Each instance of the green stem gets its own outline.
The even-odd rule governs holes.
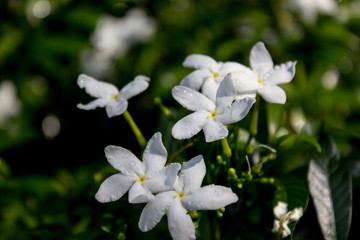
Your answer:
[[[259,111],[260,99],[257,95],[256,103],[255,101],[254,108],[252,118],[252,119],[250,127],[250,135],[254,136],[253,137],[257,135],[258,129],[258,119]]]
[[[164,105],[161,99],[162,98],[156,97],[154,99],[154,103],[158,106],[159,106],[160,109],[165,116],[166,118],[170,120],[174,118],[174,117],[167,107]]]
[[[227,138],[223,138],[222,140],[221,138],[222,149],[223,147],[223,152],[225,155],[226,156],[229,158],[232,156],[232,152],[227,140]]]
[[[244,150],[247,151],[252,139],[257,135],[258,129],[258,118],[259,114],[260,98],[261,97],[257,96],[256,101],[254,105],[252,119],[250,126],[250,132],[249,137],[245,145]]]
[[[141,148],[144,148],[146,145],[146,141],[143,135],[140,130],[136,124],[128,111],[126,110],[123,114],[124,117],[130,126],[133,132],[136,137],[139,144]]]
[[[168,163],[165,165],[169,165],[177,156],[188,148],[194,145],[194,143],[193,142],[189,142],[189,143],[181,148],[169,157]]]

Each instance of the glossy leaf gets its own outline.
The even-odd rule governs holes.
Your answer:
[[[289,134],[280,138],[280,145],[283,146],[294,146],[298,140],[299,141],[306,142],[313,146],[318,151],[316,152],[321,152],[321,146],[317,140],[316,139],[316,138],[310,135],[303,135],[293,134]]]
[[[332,139],[327,139],[323,141],[323,152],[314,157],[311,161],[308,172],[308,180],[309,188],[315,207],[317,213],[317,217],[325,240],[343,240],[347,239],[350,227],[352,207],[352,186],[351,177],[345,166],[340,161],[339,152],[335,144]]]

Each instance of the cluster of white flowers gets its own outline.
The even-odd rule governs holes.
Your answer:
[[[172,91],[173,97],[184,107],[195,112],[179,120],[172,129],[172,136],[177,139],[186,139],[192,137],[202,130],[204,131],[206,141],[209,142],[225,138],[228,134],[228,130],[224,125],[237,122],[246,116],[255,101],[256,94],[258,94],[264,99],[269,102],[283,104],[286,102],[286,94],[283,89],[276,85],[290,82],[294,78],[296,62],[289,62],[279,65],[274,66],[272,59],[263,42],[259,42],[251,49],[250,56],[250,68],[235,62],[217,62],[209,56],[194,54],[187,57],[182,65],[197,69],[189,74],[181,81],[180,86],[175,86]]]
[[[165,214],[167,214],[168,228],[173,239],[195,239],[195,227],[188,211],[205,210],[217,210],[237,201],[239,197],[229,188],[213,184],[201,187],[206,171],[205,161],[201,155],[195,157],[181,165],[177,162],[166,165],[167,159],[167,151],[161,140],[161,133],[158,132],[148,141],[142,157],[142,162],[128,150],[117,146],[109,146],[105,148],[105,154],[109,163],[120,172],[109,177],[102,183],[95,197],[100,202],[116,201],[128,192],[128,202],[133,203],[147,203],[142,212],[139,222],[140,230],[146,232],[155,227]],[[262,42],[258,42],[251,50],[250,57],[250,68],[236,62],[217,62],[210,57],[198,54],[189,55],[182,65],[197,69],[185,77],[180,84],[172,89],[172,95],[182,106],[194,112],[178,121],[172,128],[172,134],[175,139],[182,139],[191,138],[202,130],[204,131],[206,143],[227,137],[228,133],[226,125],[237,122],[245,117],[255,102],[256,93],[269,102],[283,104],[286,100],[286,95],[283,89],[276,85],[290,82],[295,74],[295,61],[275,66],[270,55]],[[81,74],[77,82],[79,86],[96,99],[86,105],[78,104],[79,109],[89,110],[105,106],[108,117],[125,114],[128,104],[128,99],[142,92],[148,87],[150,79],[142,75],[138,76],[119,91],[113,84],[98,81],[91,77]],[[284,235],[288,233],[287,223],[293,220],[299,213],[288,213],[284,215],[281,210],[274,213],[280,220],[275,223],[283,229]]]
[[[143,163],[128,150],[117,146],[109,146],[105,148],[105,152],[108,162],[116,169],[121,172],[111,176],[102,183],[95,197],[100,202],[107,202],[119,200],[128,191],[128,199],[130,203],[147,203],[140,216],[139,225],[140,230],[144,232],[151,230],[161,219],[167,213],[169,231],[173,239],[195,239],[195,227],[189,214],[188,211],[204,210],[216,210],[228,205],[237,201],[238,197],[233,193],[231,189],[222,186],[212,185],[201,187],[202,182],[206,172],[205,163],[201,155],[195,157],[181,165],[178,163],[172,163],[164,168],[167,158],[167,152],[161,140],[161,133],[157,132],[149,141],[143,154]]]
[[[278,232],[284,238],[290,235],[291,231],[288,225],[290,222],[294,222],[299,220],[302,217],[303,213],[303,208],[296,208],[291,211],[288,211],[288,206],[286,203],[279,201],[275,207],[274,208],[274,214],[276,218],[274,222],[274,225],[272,231],[274,232]]]

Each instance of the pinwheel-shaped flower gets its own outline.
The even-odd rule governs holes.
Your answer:
[[[231,189],[223,186],[215,185],[208,185],[201,188],[201,184],[206,173],[206,169],[203,157],[200,155],[187,162],[184,162],[182,166],[179,178],[175,181],[174,190],[158,193],[155,197],[155,199],[147,203],[140,216],[139,225],[140,230],[144,232],[152,229],[161,219],[165,213],[167,213],[168,227],[171,235],[174,240],[184,240],[195,239],[195,228],[191,218],[188,213],[188,211],[204,210],[214,210],[219,209],[237,201],[238,197],[233,193]]]
[[[234,85],[239,94],[259,93],[267,102],[283,104],[286,102],[286,94],[284,90],[277,85],[290,82],[293,78],[295,73],[295,68],[296,62],[292,62],[290,61],[283,64],[274,66],[272,59],[263,42],[259,42],[251,49],[250,56],[250,61],[251,71],[239,71],[233,73]]]
[[[303,214],[303,210],[300,206],[300,208],[296,208],[292,211],[288,211],[287,206],[288,206],[286,203],[279,201],[275,207],[274,210],[274,214],[277,219],[274,222],[274,226],[272,230],[274,232],[279,232],[282,236],[284,238],[291,234],[291,230],[289,229],[288,224],[291,222],[298,221]]]
[[[97,99],[85,105],[81,104],[78,104],[77,107],[84,110],[90,110],[94,109],[98,107],[106,107],[106,111],[109,118],[110,117],[121,115],[127,108],[128,104],[127,100],[136,95],[137,95],[147,89],[150,79],[147,77],[141,75],[137,76],[134,80],[125,85],[120,91],[113,85],[109,83],[99,81],[91,77],[84,74],[80,74],[78,78],[77,82],[80,88],[85,88],[86,92]]]
[[[128,198],[130,203],[143,203],[154,199],[153,193],[164,191],[171,189],[181,166],[179,163],[173,163],[164,168],[167,157],[167,152],[161,140],[161,133],[156,133],[149,141],[143,154],[143,163],[133,154],[129,150],[115,146],[109,146],[105,148],[105,152],[108,162],[116,169],[120,171],[120,173],[112,175],[103,182],[95,196],[96,199],[100,202],[107,202],[119,200],[128,190],[129,192]]]
[[[221,82],[227,74],[236,71],[248,71],[248,68],[238,63],[234,62],[227,62],[223,63],[221,62],[217,62],[212,58],[208,56],[199,54],[192,54],[187,57],[183,63],[183,66],[191,68],[195,68],[196,70],[189,74],[181,81],[180,85],[186,86],[196,90],[198,90],[201,88],[202,93],[213,101],[215,101],[216,95],[217,90]]]
[[[206,142],[212,142],[224,138],[228,135],[228,131],[225,125],[237,122],[244,118],[247,114],[255,101],[255,98],[245,98],[238,101],[232,102],[236,93],[236,91],[232,83],[231,74],[228,74],[221,84],[217,92],[216,104],[204,95],[190,88],[183,86],[175,86],[172,90],[173,97],[183,106],[189,110],[195,111],[192,113],[179,120],[172,128],[172,134],[175,139],[186,139],[192,137],[202,130],[204,131]]]

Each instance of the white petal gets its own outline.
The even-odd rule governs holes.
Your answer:
[[[166,191],[172,189],[177,176],[178,171],[180,170],[181,166],[179,163],[173,163],[168,166],[164,168],[156,175],[150,178],[146,181],[143,183],[145,187],[151,191],[153,193],[161,192]]]
[[[85,88],[86,92],[90,95],[97,98],[110,97],[119,93],[118,89],[113,85],[109,83],[103,82],[101,82],[91,77],[84,74],[80,74],[78,78],[77,82],[80,88]]]
[[[208,56],[200,54],[191,54],[193,55],[189,55],[185,60],[184,59],[183,66],[191,68],[200,69],[208,69],[213,72],[217,72],[218,70],[218,65],[216,61],[212,58]]]
[[[170,191],[166,192],[162,192],[156,195],[154,200],[148,202],[144,208],[141,214],[138,225],[140,229],[142,232],[146,232],[152,229],[159,222],[169,207],[173,203],[175,194],[177,194],[173,191]]]
[[[176,192],[182,192],[183,190],[183,184],[184,183],[180,182],[180,180],[179,176],[177,176],[174,183],[173,188]]]
[[[225,75],[231,72],[238,71],[246,72],[250,72],[253,71],[249,68],[239,63],[235,62],[226,62],[221,65],[220,73],[221,75]]]
[[[194,191],[200,188],[204,177],[206,173],[206,168],[204,160],[202,155],[199,155],[195,157],[188,161],[183,163],[180,174],[179,180],[180,184],[182,184],[184,192],[187,194],[191,194]]]
[[[289,205],[283,202],[279,201],[276,206],[275,206],[273,210],[274,214],[275,215],[277,219],[281,219],[283,215],[285,215],[287,212],[287,206]]]
[[[202,86],[202,87],[201,91],[203,95],[204,95],[213,102],[215,102],[216,98],[216,94],[219,87],[220,83],[214,79],[210,77],[205,80]]]
[[[202,187],[198,189],[190,195],[186,196],[182,199],[182,203],[185,208],[190,211],[203,210],[214,210],[219,209],[235,202],[238,201],[237,195],[229,188],[223,186],[215,185],[207,185],[209,186]]]
[[[255,99],[256,97],[256,93],[251,93],[247,94],[240,94],[235,97],[235,101],[239,101],[245,98],[251,98]]]
[[[169,231],[173,239],[174,240],[189,240],[196,239],[195,234],[195,227],[190,216],[187,214],[187,210],[181,205],[180,199],[176,198],[175,198],[172,205],[169,208],[167,212],[168,221],[168,225]]]
[[[315,1],[314,3],[320,12],[325,13],[323,14],[333,15],[337,13],[339,9],[339,5],[335,2],[337,1],[325,0],[317,0],[319,1]]]
[[[136,95],[137,95],[147,89],[149,85],[149,78],[148,78],[144,76],[140,75],[135,78],[135,79],[124,86],[120,91],[120,96],[125,97],[123,98],[128,99]]]
[[[272,59],[263,42],[257,42],[259,43],[255,44],[251,50],[250,55],[250,65],[253,71],[257,73],[261,76],[269,71],[273,68],[273,63]]]
[[[287,222],[283,224],[282,225],[283,229],[282,236],[284,238],[290,235],[291,234],[291,230],[289,228],[287,224],[289,224]]]
[[[111,117],[118,116],[124,113],[128,106],[128,101],[124,98],[120,96],[120,97],[116,98],[118,99],[116,100],[109,101],[108,105],[106,107],[107,116],[110,118]]]
[[[162,136],[160,132],[156,132],[153,136],[148,142],[143,154],[143,164],[145,168],[146,173],[148,176],[153,174],[157,172],[163,168],[166,162],[167,158],[167,151],[164,146],[161,138]]]
[[[184,86],[197,90],[199,90],[203,83],[205,79],[209,77],[211,73],[209,70],[195,70],[186,76],[181,80],[180,85]]]
[[[132,176],[126,176],[120,173],[119,174],[115,174],[109,177],[101,184],[99,189],[96,194],[95,197],[98,201],[103,203],[108,202],[115,201],[121,198],[129,189],[132,186],[136,179],[136,177]]]
[[[136,181],[132,186],[129,191],[128,199],[130,203],[145,203],[150,201],[154,199],[154,195],[146,188],[140,183]]]
[[[216,98],[216,109],[220,112],[222,112],[222,109],[228,106],[230,106],[234,99],[237,94],[237,92],[234,86],[232,79],[232,75],[230,72],[229,75],[228,73],[222,82],[221,82],[219,87],[217,91]]]
[[[251,108],[255,102],[255,98],[244,98],[240,100],[233,103],[229,106],[223,110],[223,112],[215,117],[215,120],[220,122],[225,125],[237,122],[243,119],[248,113]]]
[[[215,105],[212,101],[202,94],[190,88],[183,86],[175,86],[172,90],[172,94],[175,100],[177,101],[183,106],[188,109],[193,111],[206,110],[211,111],[215,109]]]
[[[200,112],[195,112],[186,116],[178,121],[173,127],[172,130],[172,136],[176,139],[187,139],[192,137],[198,133],[199,133],[201,129],[202,129],[209,114],[207,111],[198,111]]]
[[[228,131],[226,127],[220,122],[216,121],[212,119],[207,119],[207,120],[203,128],[203,129],[205,136],[206,142],[211,142],[225,138],[227,135],[228,137]]]
[[[276,85],[264,85],[264,88],[263,88],[257,92],[268,102],[273,103],[284,104],[286,101],[286,94],[284,90]]]
[[[270,71],[268,76],[265,79],[265,81],[270,83],[272,84],[276,84],[276,85],[290,82],[293,78],[295,74],[295,68],[296,62],[287,62],[287,63],[279,65],[274,67],[274,69]]]
[[[110,145],[105,148],[105,154],[108,161],[113,167],[121,172],[125,175],[135,176],[144,174],[144,168],[140,160],[132,153],[128,150],[124,148],[116,146]]]
[[[217,92],[217,97],[233,96],[237,94],[237,92],[234,86],[232,78],[232,73],[228,73],[230,74],[227,74],[221,83]]]
[[[289,221],[297,221],[302,217],[303,213],[303,208],[299,207],[301,208],[296,208],[293,210],[292,211],[290,215],[289,216]]]
[[[260,89],[264,86],[258,82],[258,75],[252,72],[251,73],[237,72],[233,72],[232,75],[233,82],[234,86],[238,93],[252,93],[259,89]]]
[[[274,224],[273,227],[272,232],[277,233],[275,232],[279,232],[280,228],[280,221],[278,220],[274,220]]]
[[[150,82],[150,78],[146,76],[142,75],[137,75],[134,79],[135,81],[140,80]]]
[[[100,99],[96,99],[87,104],[79,104],[76,106],[80,109],[85,110],[92,110],[98,107],[105,107],[111,100],[107,98],[98,98]]]

